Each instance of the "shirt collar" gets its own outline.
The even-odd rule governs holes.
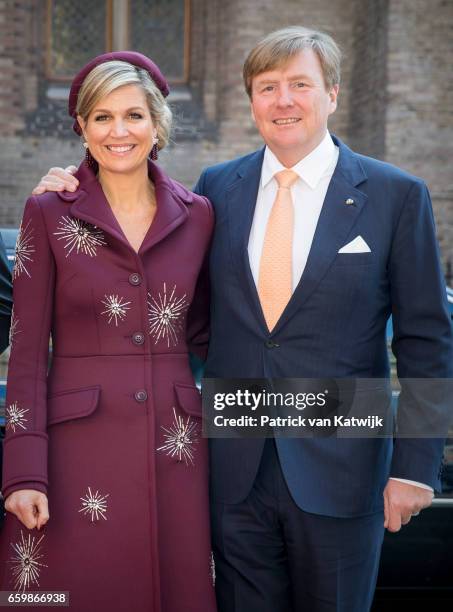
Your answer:
[[[317,147],[290,169],[298,174],[300,178],[306,182],[310,188],[315,189],[321,178],[332,164],[336,152],[336,148],[329,133],[326,131],[326,135]],[[266,145],[264,156],[261,175],[261,186],[264,187],[271,181],[275,173],[285,169],[272,151]]]

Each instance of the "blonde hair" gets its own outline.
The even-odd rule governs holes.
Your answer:
[[[124,61],[115,61],[104,62],[92,69],[84,80],[79,92],[76,107],[76,113],[86,121],[92,111],[101,99],[120,87],[133,84],[139,85],[144,92],[152,119],[155,124],[159,141],[157,148],[162,149],[168,144],[172,125],[172,112],[161,92],[149,75],[147,71]]]
[[[341,52],[333,38],[323,32],[306,28],[301,26],[292,26],[272,32],[260,41],[250,52],[244,63],[243,74],[245,88],[249,98],[252,98],[252,79],[262,73],[283,66],[293,57],[303,50],[309,48],[315,52],[320,62],[326,89],[329,90],[340,82],[340,74]]]

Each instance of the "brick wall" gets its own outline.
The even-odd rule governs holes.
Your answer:
[[[451,77],[453,62],[453,3],[443,0],[389,0],[387,69],[388,81],[386,124],[386,159],[425,179],[431,191],[443,258],[446,263],[453,260],[453,109],[451,101],[453,88]]]
[[[351,147],[367,155],[381,159],[385,158],[385,138],[387,95],[387,60],[388,0],[366,0],[358,4],[354,21],[353,36],[353,46],[350,88],[351,93],[349,108],[349,125],[348,136]]]
[[[18,19],[18,12],[14,7],[14,2],[7,0],[0,0],[0,133],[5,136],[16,133],[23,126],[21,96],[19,81],[21,69],[18,61],[20,54],[19,41],[21,37],[21,25]]]
[[[357,150],[390,161],[426,179],[432,193],[444,261],[453,260],[453,173],[451,161],[453,152],[453,109],[448,102],[452,88],[450,74],[453,63],[453,40],[449,33],[453,25],[453,4],[445,0],[313,0],[228,0],[192,0],[190,101],[176,104],[179,126],[175,133],[175,143],[161,155],[161,163],[174,177],[191,186],[204,166],[248,152],[262,144],[251,119],[248,100],[242,85],[242,63],[248,51],[257,40],[272,29],[297,24],[320,28],[332,34],[341,46],[344,57],[338,110],[331,119],[330,128]],[[0,0],[0,211],[0,225],[17,225],[24,202],[32,187],[50,166],[78,162],[84,153],[71,129],[63,101],[47,101],[43,64],[45,41],[45,3],[38,0]]]

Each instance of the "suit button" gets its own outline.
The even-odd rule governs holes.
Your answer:
[[[280,346],[280,345],[272,340],[267,340],[265,343],[266,348],[276,348]]]
[[[141,284],[142,280],[140,274],[136,273],[132,273],[129,277],[129,283],[134,286],[137,286]]]
[[[140,345],[144,344],[145,340],[145,336],[144,333],[140,332],[135,332],[132,336],[132,342],[136,345]]]
[[[142,389],[135,392],[134,397],[136,401],[141,403],[146,401],[148,397],[147,391]]]

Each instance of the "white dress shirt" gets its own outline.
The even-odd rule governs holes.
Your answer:
[[[301,277],[305,267],[319,217],[328,187],[338,159],[338,150],[327,131],[325,139],[308,155],[291,168],[299,177],[290,189],[294,206],[294,229],[292,279],[293,292]],[[277,182],[273,175],[285,168],[268,147],[266,147],[263,162],[256,206],[248,244],[248,251],[251,270],[256,285],[258,285],[259,268],[265,233],[270,213],[277,194]]]
[[[292,287],[293,293],[297,286],[304,270],[328,187],[338,161],[339,149],[333,142],[327,131],[325,137],[315,149],[291,168],[299,177],[291,188],[291,192],[294,208],[294,226],[292,276]],[[248,243],[248,253],[251,271],[256,286],[258,287],[259,269],[266,228],[270,214],[277,192],[277,182],[273,175],[285,168],[267,146],[264,155],[256,205]],[[428,490],[433,491],[431,487],[425,484],[401,478],[391,478],[401,482],[418,486]]]

